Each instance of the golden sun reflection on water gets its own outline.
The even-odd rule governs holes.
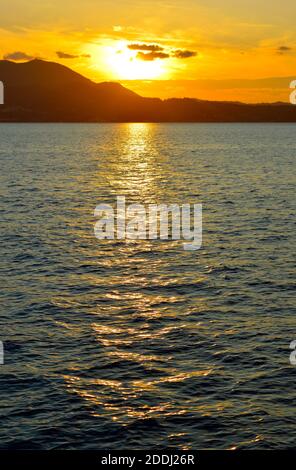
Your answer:
[[[101,408],[101,413],[95,413],[96,416],[101,417],[106,413],[112,412],[112,419],[118,421],[125,425],[129,425],[129,419],[146,419],[164,414],[166,416],[183,415],[187,412],[186,408],[180,408],[176,411],[173,404],[168,399],[167,393],[164,393],[164,397],[160,401],[158,405],[150,406],[144,404],[138,407],[134,407],[131,402],[132,399],[140,398],[142,394],[148,391],[156,393],[159,393],[158,388],[161,384],[182,382],[189,378],[194,376],[205,377],[211,373],[211,370],[198,371],[200,372],[195,371],[190,373],[174,376],[148,382],[142,381],[135,381],[128,384],[118,380],[98,379],[82,379],[78,377],[66,375],[63,377],[67,388],[71,392]],[[114,394],[120,396],[121,405],[116,405],[114,400]],[[195,410],[203,413],[204,408],[201,403]],[[107,394],[106,390],[110,391]]]
[[[112,190],[118,195],[125,195],[131,199],[137,198],[137,202],[142,203],[152,200],[154,202],[158,200],[161,189],[159,185],[159,180],[163,178],[161,162],[162,158],[159,154],[156,143],[155,134],[156,125],[149,123],[130,123],[126,124],[121,124],[120,140],[117,146],[119,150],[111,161],[108,162],[105,171],[105,176]]]
[[[92,319],[87,326],[98,347],[98,364],[105,364],[101,370],[95,366],[89,375],[83,372],[77,376],[78,366],[73,367],[73,375],[65,375],[64,380],[68,391],[91,403],[94,408],[93,415],[99,417],[105,416],[125,426],[139,419],[184,416],[188,410],[174,400],[172,390],[189,385],[193,382],[206,380],[214,372],[204,364],[187,363],[185,368],[182,361],[174,362],[174,354],[171,350],[181,334],[185,347],[187,339],[193,337],[197,328],[202,329],[202,322],[188,322],[192,310],[186,310],[182,290],[187,288],[186,284],[198,287],[206,283],[208,274],[191,271],[187,280],[176,270],[174,258],[177,249],[179,254],[178,263],[184,254],[180,252],[176,241],[156,243],[150,240],[109,240],[95,246],[96,257],[88,252],[89,238],[82,233],[84,255],[89,256],[90,272],[81,272],[80,283],[93,288],[87,294],[81,291],[69,305],[65,296],[55,300],[56,305],[83,308]],[[166,152],[160,152],[158,142],[158,129],[155,124],[134,123],[116,125],[116,143],[106,159],[101,153],[97,159],[98,171],[87,190],[95,193],[101,190],[104,195],[104,202],[115,204],[117,196],[126,196],[126,203],[168,203],[175,202],[174,176]],[[194,308],[196,312],[206,308],[206,301],[200,297]],[[201,402],[196,406],[198,412],[202,414],[203,406]]]

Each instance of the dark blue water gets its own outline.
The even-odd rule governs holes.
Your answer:
[[[289,344],[296,338],[295,301],[295,125],[200,125],[133,124],[121,125],[2,125],[0,129],[1,182],[1,338],[5,348],[5,364],[0,366],[1,413],[0,448],[58,449],[146,449],[151,447],[272,449],[295,447],[295,400],[296,368],[289,363]],[[98,241],[93,234],[95,206],[102,202],[114,203],[117,195],[126,195],[127,202],[150,203],[203,203],[204,213],[203,249],[199,251],[184,251],[179,241]]]

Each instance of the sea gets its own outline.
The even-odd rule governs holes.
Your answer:
[[[290,362],[291,342],[296,340],[295,297],[295,161],[296,153],[295,124],[172,124],[140,123],[113,124],[0,124],[1,191],[1,322],[0,337],[4,355],[0,369],[0,449],[117,449],[293,449],[296,443],[295,416],[296,366]],[[95,209],[98,204],[115,204],[117,196],[125,196],[127,203],[148,204],[203,204],[203,240],[200,250],[184,250],[182,240],[97,239],[94,234]]]

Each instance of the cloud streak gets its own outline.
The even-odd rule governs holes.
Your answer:
[[[60,51],[57,51],[56,54],[60,59],[69,59],[86,58],[90,58],[91,56],[90,54],[86,54],[76,55],[71,54]]]
[[[278,49],[278,50],[284,52],[293,50],[289,47],[287,46],[280,46]]]
[[[160,52],[164,50],[164,48],[158,45],[154,44],[140,44],[134,43],[136,44],[132,44],[128,45],[128,49],[132,50],[141,51]]]
[[[180,59],[185,59],[197,56],[197,52],[188,50],[182,50],[178,49],[173,52],[172,57]]]
[[[27,53],[20,51],[16,51],[12,53],[8,53],[3,56],[4,61],[5,60],[20,61],[27,61],[35,59],[36,57],[27,54]]]
[[[137,59],[145,61],[153,61],[157,59],[167,59],[171,57],[179,59],[186,59],[197,56],[197,52],[188,50],[179,49],[171,51],[172,50],[166,51],[165,48],[157,44],[146,44],[134,43],[127,46],[129,50],[137,51]]]
[[[292,51],[292,48],[287,46],[279,46],[277,49],[277,54],[282,55],[286,53],[288,53]]]
[[[166,53],[162,52],[150,52],[146,53],[142,52],[138,52],[137,56],[136,57],[141,60],[146,61],[153,61],[157,59],[166,59],[170,57],[170,55]]]

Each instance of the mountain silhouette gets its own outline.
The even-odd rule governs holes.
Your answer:
[[[263,104],[254,105],[235,102],[224,102],[204,101],[190,98],[161,100],[157,98],[145,98],[116,83],[107,82],[98,84],[60,64],[36,59],[28,62],[17,63],[4,60],[0,61],[0,79],[4,85],[4,105],[0,105],[0,122],[296,122],[296,107],[287,103]]]

